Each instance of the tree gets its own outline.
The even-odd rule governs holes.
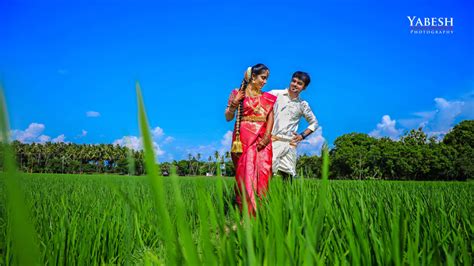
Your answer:
[[[332,165],[333,176],[337,178],[352,178],[355,176],[359,179],[366,178],[373,170],[370,166],[375,164],[369,161],[370,158],[368,157],[369,151],[377,143],[376,139],[365,134],[357,133],[350,133],[337,138],[335,141],[335,146],[330,153]]]
[[[466,120],[461,122],[457,125],[447,134],[444,136],[443,143],[450,147],[454,148],[458,154],[454,160],[454,164],[457,170],[456,179],[460,180],[464,180],[474,177],[474,165],[473,161],[474,155],[474,120]]]
[[[303,174],[305,178],[321,178],[321,171],[322,161],[321,157],[315,156],[310,156],[304,155],[298,157],[296,167],[296,171],[299,175],[301,173]]]

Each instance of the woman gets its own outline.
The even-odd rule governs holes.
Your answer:
[[[245,194],[250,214],[255,214],[256,208],[255,193],[259,196],[265,193],[268,186],[268,181],[272,174],[272,157],[271,134],[273,123],[273,106],[276,100],[276,97],[261,90],[266,83],[269,76],[269,70],[264,64],[258,64],[252,67],[249,67],[245,73],[240,89],[233,90],[229,98],[227,107],[225,113],[226,120],[231,121],[237,111],[237,116],[233,134],[232,159],[236,170],[237,192],[237,202],[240,208],[242,208],[242,201],[241,196]]]

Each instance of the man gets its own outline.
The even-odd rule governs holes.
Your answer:
[[[300,98],[300,93],[307,88],[310,82],[310,75],[304,72],[298,71],[293,74],[289,88],[282,90],[273,90],[268,92],[278,97],[274,107],[274,124],[272,132],[273,148],[272,169],[275,174],[279,174],[285,179],[296,177],[296,148],[298,144],[316,130],[318,126],[318,122],[308,103]],[[305,118],[309,125],[303,132],[297,133],[299,124],[301,117]]]

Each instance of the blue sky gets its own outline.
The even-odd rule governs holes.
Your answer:
[[[365,1],[239,1],[235,3],[216,1],[19,1],[2,0],[0,6],[0,74],[8,104],[12,137],[25,142],[58,141],[81,143],[125,143],[124,137],[129,136],[130,143],[139,147],[136,98],[134,87],[135,79],[140,81],[148,114],[161,160],[181,159],[199,152],[205,158],[216,150],[223,151],[229,147],[229,139],[233,124],[225,121],[223,114],[229,92],[239,85],[245,68],[256,63],[265,63],[270,69],[270,78],[263,90],[282,89],[287,86],[294,70],[302,70],[310,73],[313,82],[301,96],[309,102],[321,125],[321,129],[299,148],[301,153],[315,153],[325,139],[330,145],[340,135],[353,132],[397,138],[407,130],[423,125],[428,133],[444,133],[462,119],[474,119],[474,26],[472,1]],[[452,17],[454,22],[453,34],[411,34],[407,16],[428,17]]]

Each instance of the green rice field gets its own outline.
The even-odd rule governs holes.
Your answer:
[[[100,264],[140,264],[273,265],[332,264],[359,265],[442,265],[472,265],[474,242],[473,213],[474,182],[405,182],[371,181],[324,181],[312,179],[302,179],[289,183],[276,179],[272,180],[267,195],[259,203],[256,217],[241,214],[233,202],[235,196],[233,179],[210,177],[159,177],[163,183],[165,210],[159,210],[148,178],[133,176],[18,174],[20,186],[25,193],[26,203],[33,225],[41,264],[95,265]],[[5,179],[3,174],[0,184],[0,265],[15,264],[17,259],[12,249],[11,226],[5,203]],[[168,222],[162,214],[167,212]]]

